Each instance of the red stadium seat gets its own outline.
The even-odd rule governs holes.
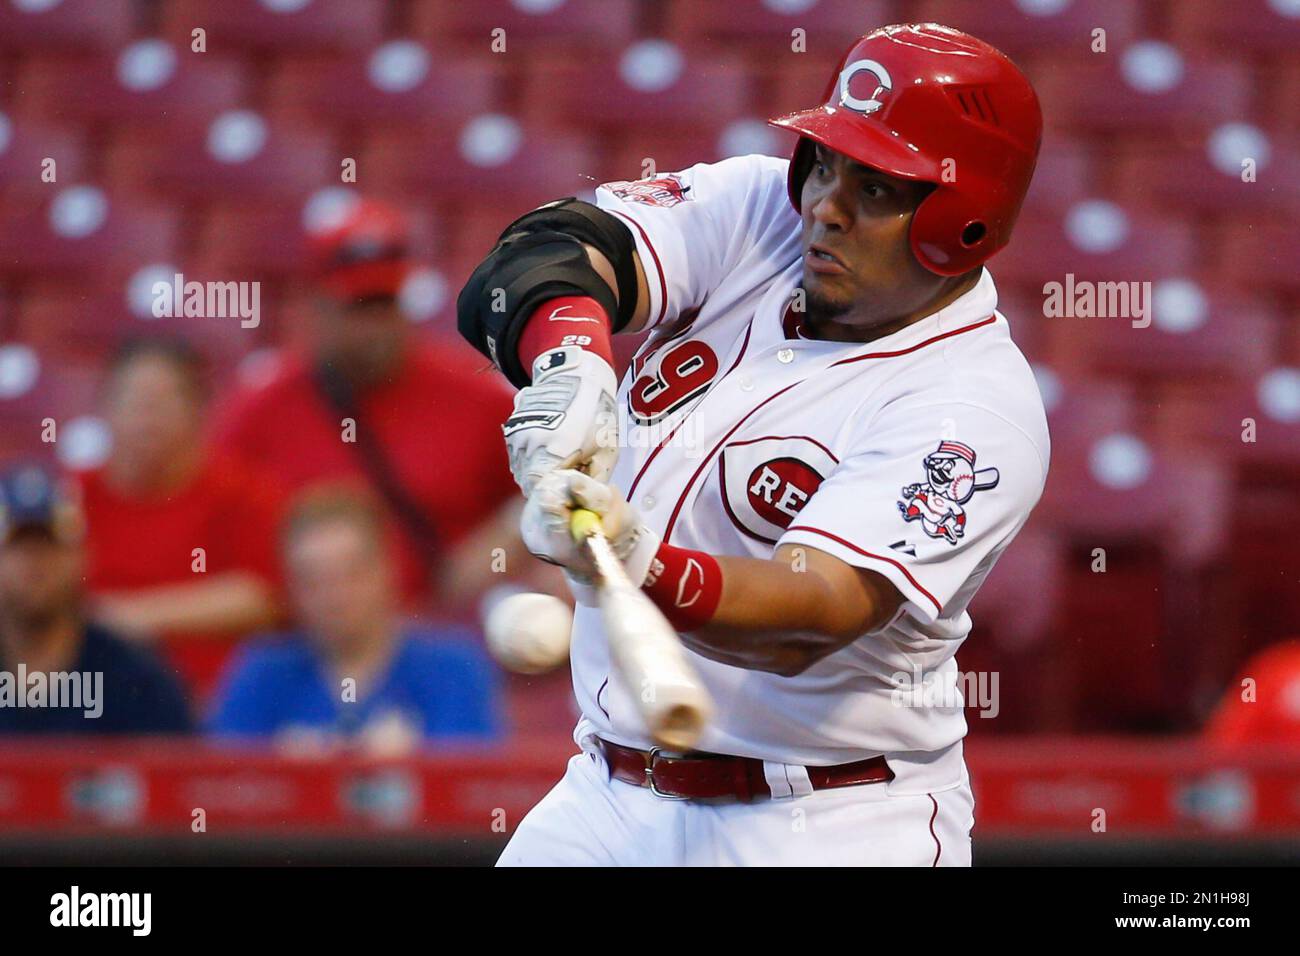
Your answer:
[[[1152,196],[1174,209],[1195,208],[1210,213],[1247,214],[1254,210],[1300,210],[1300,143],[1272,137],[1253,125],[1233,123],[1212,131],[1199,143],[1186,145],[1152,142],[1121,149],[1111,161],[1118,199],[1133,201]],[[1247,160],[1253,161],[1252,181],[1243,181],[1243,164]]]
[[[526,125],[503,114],[483,114],[458,127],[435,126],[424,130],[375,134],[360,156],[361,182],[368,177],[391,188],[447,202],[490,198],[493,204],[518,209],[510,219],[545,201],[596,187],[597,162],[589,138],[574,135],[557,135],[530,123]]]
[[[451,39],[487,52],[495,29],[505,30],[506,54],[533,55],[544,47],[623,45],[635,35],[640,4],[633,0],[549,0],[545,2],[521,3],[516,0],[477,0],[473,3],[417,3],[411,9],[410,36],[434,44],[444,44]]]
[[[891,4],[885,0],[823,0],[811,3],[782,4],[764,0],[735,0],[725,3],[694,3],[687,0],[677,0],[669,5],[665,35],[685,45],[700,42],[749,42],[756,53],[773,55],[782,50],[789,51],[792,40],[792,31],[797,28],[805,31],[806,57],[820,61],[833,61],[858,37],[881,25],[891,22]],[[822,62],[823,73],[830,69],[830,64]]]
[[[221,203],[213,205],[200,228],[197,247],[197,259],[215,272],[258,276],[302,273],[306,262],[305,238],[300,207],[294,204],[268,204]]]
[[[1132,387],[1098,382],[1086,378],[1076,379],[1058,376],[1054,393],[1044,395],[1050,429],[1054,448],[1061,445],[1081,446],[1108,434],[1136,431],[1137,413]]]
[[[758,79],[755,101],[757,114],[770,118],[810,108],[822,102],[836,59],[843,51],[817,57],[804,53],[793,53],[786,48],[769,54],[751,65],[751,71]]]
[[[1158,411],[1157,425],[1167,441],[1208,448],[1238,464],[1267,470],[1271,468],[1300,473],[1300,373],[1293,367],[1277,366],[1239,379],[1211,392],[1190,389],[1165,398]],[[1248,421],[1253,423],[1254,441],[1245,441],[1249,428]]]
[[[0,284],[0,342],[15,338],[17,306],[17,296]]]
[[[677,131],[652,129],[634,130],[623,140],[607,149],[606,175],[601,181],[630,180],[647,178],[642,172],[661,173],[684,169],[697,163],[716,162],[727,155],[723,148],[726,135],[725,128],[699,128]],[[776,135],[770,140],[792,150],[794,138],[783,131],[771,129]],[[776,155],[786,155],[786,149],[779,146]],[[653,169],[647,166],[647,159],[653,164]]]
[[[1249,69],[1240,62],[1207,58],[1155,41],[1141,41],[1122,48],[1113,47],[1108,54],[1085,56],[1070,62],[1059,62],[1034,78],[1049,129],[1062,126],[1102,133],[1158,134],[1164,132],[1183,135],[1201,133],[1226,123],[1250,119],[1253,85]]]
[[[33,117],[18,117],[0,112],[0,195],[42,197],[49,194],[53,184],[41,181],[42,164],[46,158],[54,159],[57,182],[76,182],[85,178],[88,170],[86,138],[79,128],[50,126],[44,119]]]
[[[970,605],[971,614],[979,623],[992,625],[1003,647],[1021,649],[1050,638],[1050,627],[1064,582],[1066,555],[1063,543],[1046,522],[1035,522],[1036,527],[1027,527],[1001,556]]]
[[[291,202],[275,204],[219,203],[210,209],[199,232],[196,259],[204,268],[218,275],[299,280],[310,283],[304,204]],[[413,255],[417,259],[426,258],[440,250],[444,240],[437,225],[421,205],[403,198],[396,201],[402,208],[411,230]]]
[[[1292,134],[1300,132],[1300,63],[1287,60],[1273,75],[1269,81],[1268,112],[1260,118],[1269,130],[1276,129]]]
[[[622,129],[650,125],[673,127],[706,126],[710,128],[747,114],[751,83],[741,61],[733,55],[699,55],[666,40],[642,40],[611,53],[579,61],[567,56],[540,57],[531,65],[523,96],[523,115],[565,127],[597,125]]]
[[[0,49],[30,52],[36,50],[67,50],[112,49],[125,42],[132,31],[135,4],[130,0],[64,0],[55,4],[22,4],[11,2],[0,4]]]
[[[259,297],[259,327],[243,328],[239,316],[153,316],[151,309],[153,302],[150,287],[153,281],[173,282],[174,272],[161,270],[137,274],[144,287],[132,289],[131,275],[116,283],[106,283],[88,288],[68,288],[67,283],[41,283],[28,287],[18,317],[19,336],[46,356],[59,361],[94,366],[102,362],[123,340],[135,336],[158,336],[179,338],[192,344],[220,369],[229,366],[261,337],[260,324],[267,324],[275,313],[273,292],[264,282]],[[243,276],[211,272],[187,262],[172,267],[182,273],[185,282],[218,279],[225,281],[250,281]]]
[[[1296,269],[1296,250],[1300,248],[1300,225],[1293,220],[1284,222],[1272,217],[1255,216],[1227,222],[1215,243],[1218,270],[1221,275],[1237,283],[1242,289],[1251,291],[1274,290],[1287,293],[1300,292],[1300,270]]]
[[[1079,279],[1140,281],[1196,272],[1197,250],[1196,237],[1186,223],[1136,207],[1123,207],[1108,200],[1086,200],[1053,217],[1030,213],[1019,218],[1010,247],[991,261],[990,269],[1000,280],[1040,287],[1047,282],[1064,282],[1068,273]]]
[[[249,49],[291,52],[364,48],[378,42],[383,32],[386,4],[381,0],[322,0],[294,5],[253,0],[172,0],[162,8],[164,34],[179,44],[189,47],[192,30],[200,26],[206,30],[209,53],[240,53]]]
[[[300,199],[318,187],[338,182],[340,157],[329,137],[317,131],[276,125],[249,111],[234,111],[223,114],[204,128],[132,129],[119,134],[108,155],[107,170],[114,182],[138,189],[156,189],[167,194],[186,198],[248,200],[263,198],[275,200]]]
[[[212,56],[197,56],[158,39],[132,44],[122,51],[90,57],[29,58],[19,71],[15,107],[29,116],[80,122],[144,122],[168,124],[210,119],[219,112],[237,106],[244,95],[244,80],[240,64]]]
[[[1101,27],[1106,30],[1107,48],[1112,51],[1138,36],[1142,28],[1143,6],[1126,0],[1072,0],[1068,2],[1016,2],[1012,0],[988,0],[975,4],[959,0],[918,0],[908,6],[906,19],[914,21],[934,21],[971,33],[999,48],[1011,56],[1064,53],[1090,53],[1093,29]]]
[[[1275,362],[1282,325],[1278,318],[1260,303],[1204,288],[1187,279],[1171,279],[1154,282],[1147,305],[1151,321],[1147,327],[1137,327],[1127,318],[1056,318],[1043,320],[1051,328],[1053,362],[1065,371],[1074,368],[1120,377],[1134,383],[1149,379],[1222,384],[1261,373]]]
[[[1028,215],[1060,214],[1076,203],[1091,195],[1094,184],[1089,161],[1089,146],[1083,141],[1072,141],[1062,136],[1049,136],[1043,144],[1033,178],[1028,191],[1023,208]]]
[[[117,342],[128,336],[147,332],[151,324],[131,314],[124,290],[105,285],[93,290],[68,289],[66,283],[46,283],[30,285],[25,292],[17,318],[16,337],[37,349],[38,353],[47,358],[84,363],[92,362],[111,353]]]
[[[31,364],[31,377],[22,391],[15,392],[9,375],[0,376],[0,432],[4,433],[6,442],[27,454],[50,453],[52,444],[44,440],[47,422],[51,419],[55,422],[55,446],[66,437],[65,426],[73,418],[94,413],[97,404],[102,363],[81,361],[44,353],[27,343],[8,343],[0,349],[0,369],[10,364],[15,351],[25,351]]]
[[[174,261],[178,242],[179,218],[175,211],[152,203],[131,202],[124,197],[115,197],[91,186],[61,188],[52,198],[37,205],[28,203],[0,211],[0,271],[26,276],[72,275],[81,278],[110,275],[121,276],[148,262]]]
[[[1189,643],[1194,643],[1185,632],[1171,631],[1171,578],[1157,545],[1093,538],[1074,551],[1068,563],[1050,667],[1041,692],[1050,698],[1040,704],[1057,718],[1052,724],[1074,732],[1109,733],[1168,730],[1172,726],[1188,691],[1177,677]],[[1094,548],[1105,548],[1105,572],[1093,571]]]
[[[1156,543],[1166,555],[1190,564],[1206,561],[1222,547],[1223,520],[1229,504],[1227,475],[1221,463],[1204,450],[1192,455],[1184,448],[1159,446],[1135,431],[1119,431],[1071,442],[1055,432],[1053,416],[1048,416],[1054,430],[1051,474],[1039,509],[1063,532],[1100,546],[1106,541]]]
[[[1173,440],[1187,446],[1212,448],[1233,461],[1236,487],[1229,514],[1229,538],[1224,552],[1232,557],[1222,568],[1232,587],[1233,636],[1241,641],[1241,653],[1293,632],[1300,615],[1300,553],[1295,546],[1294,529],[1300,525],[1300,500],[1295,493],[1300,484],[1300,368],[1279,366],[1238,385],[1210,394],[1186,392],[1162,403],[1159,425]]]
[[[1295,632],[1295,622],[1300,619],[1300,590],[1294,583],[1300,579],[1300,555],[1288,530],[1300,526],[1300,508],[1295,499],[1294,490],[1300,483],[1300,468],[1283,469],[1243,465],[1239,478],[1240,491],[1232,513],[1232,525],[1226,553],[1234,557],[1226,570],[1232,581],[1235,648],[1244,653]]]
[[[1200,45],[1204,49],[1218,51],[1226,49],[1292,54],[1300,45],[1300,13],[1292,3],[1289,14],[1282,13],[1287,4],[1276,0],[1235,0],[1225,4],[1182,3],[1170,5],[1171,35],[1181,42]]]
[[[453,123],[492,108],[495,67],[489,60],[447,59],[415,41],[403,40],[355,53],[343,60],[316,58],[282,63],[273,73],[268,90],[272,113],[336,124],[399,124],[420,126]]]

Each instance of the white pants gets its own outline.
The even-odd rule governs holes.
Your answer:
[[[562,780],[525,816],[496,865],[501,866],[970,866],[974,800],[966,774],[958,786],[930,793],[889,796],[886,782],[823,790],[789,798],[751,801],[679,801],[658,797],[648,789],[610,779],[603,757],[588,750],[573,757]]]

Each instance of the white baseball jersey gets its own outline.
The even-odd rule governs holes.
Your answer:
[[[1041,399],[1029,366],[1012,340],[987,270],[972,290],[944,309],[888,336],[863,344],[804,339],[789,304],[801,281],[801,223],[786,195],[787,160],[747,155],[640,182],[604,184],[595,203],[628,223],[648,277],[652,331],[620,386],[625,442],[612,480],[666,542],[714,554],[770,558],[779,545],[806,545],[886,576],[906,599],[895,619],[791,678],[691,657],[716,705],[716,716],[698,749],[798,765],[832,765],[879,754],[928,754],[952,748],[967,729],[960,699],[917,707],[918,684],[934,690],[956,684],[955,652],[971,629],[966,607],[994,562],[1020,529],[1041,494],[1048,468],[1049,440]],[[614,676],[597,609],[577,608],[571,657],[583,732],[644,749],[651,746],[629,690]]]

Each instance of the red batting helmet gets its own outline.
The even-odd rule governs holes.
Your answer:
[[[364,198],[347,205],[320,230],[310,236],[310,250],[319,279],[326,290],[338,298],[347,301],[376,296],[392,296],[397,294],[410,268],[410,235],[406,219],[398,209],[380,201]]]
[[[841,60],[824,93],[824,105],[768,121],[801,134],[790,164],[789,197],[798,211],[803,181],[813,161],[812,140],[889,175],[937,184],[915,211],[909,234],[913,253],[926,268],[941,275],[958,275],[979,265],[1007,244],[1033,172],[1041,140],[1042,114],[1030,82],[1005,55],[982,41],[951,28],[932,23],[886,26],[861,37]]]

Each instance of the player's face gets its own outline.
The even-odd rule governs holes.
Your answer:
[[[869,168],[819,144],[815,144],[815,157],[802,189],[801,202],[803,225],[803,284],[807,297],[809,317],[815,324],[828,322],[867,329],[911,317],[941,294],[945,280],[923,268],[910,249],[909,234],[913,213],[933,186],[894,177]]]

